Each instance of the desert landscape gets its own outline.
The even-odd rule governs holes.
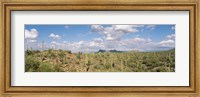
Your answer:
[[[112,25],[108,24],[104,25],[55,25],[25,25],[25,42],[24,46],[25,56],[25,72],[175,72],[175,25]]]
[[[27,50],[26,53],[25,58],[26,56],[25,64],[26,72],[174,72],[175,70],[175,50],[173,49],[165,51],[153,52],[143,52],[133,51],[125,52],[113,50],[109,51],[99,50],[99,52],[91,53],[71,53],[71,51],[63,50],[56,50],[50,49],[48,50],[41,51],[37,50]]]

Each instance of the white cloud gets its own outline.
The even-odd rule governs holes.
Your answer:
[[[144,42],[147,42],[147,40],[143,38],[136,37],[136,38],[129,39],[125,39],[120,42],[131,45],[132,44],[136,44]]]
[[[45,49],[48,49],[53,47],[53,49],[58,49],[71,50],[73,52],[96,52],[100,49],[107,50],[112,50],[114,49],[120,51],[129,51],[136,50],[143,51],[150,50],[148,51],[155,50],[162,50],[163,48],[160,47],[165,47],[164,50],[167,46],[167,48],[172,47],[173,47],[174,43],[174,41],[172,40],[166,40],[156,43],[151,40],[152,39],[148,39],[137,37],[133,38],[125,39],[122,39],[118,41],[107,41],[100,38],[94,38],[93,40],[87,41],[79,41],[75,42],[63,41],[61,42],[53,41],[49,43],[45,43]]]
[[[93,25],[91,26],[92,32],[97,32],[105,30],[104,29],[104,27],[100,25]]]
[[[67,41],[63,41],[64,44],[70,43]]]
[[[56,39],[60,39],[62,37],[53,33],[52,33],[48,36],[51,38]]]
[[[172,35],[167,35],[167,39],[175,40],[175,34],[170,34]]]
[[[169,34],[171,35],[167,35],[165,40],[164,40],[160,42],[159,43],[160,48],[161,47],[170,48],[174,48],[175,46],[175,34]]]
[[[33,29],[29,30],[25,29],[25,39],[29,39],[33,40],[37,38],[39,34],[40,33],[36,30],[38,29]]]
[[[147,25],[146,28],[152,30],[154,30],[156,26],[157,25]]]
[[[145,48],[150,47],[148,45],[152,44],[152,43],[151,39],[147,39],[136,37],[138,38],[126,39],[120,41],[121,47],[125,47],[123,49],[131,50],[138,49],[143,50]]]
[[[29,39],[31,40],[27,40],[32,43],[37,42],[37,40],[33,40]]]
[[[100,43],[104,41],[100,38],[94,38],[93,40],[98,43]]]
[[[66,29],[70,27],[66,25],[65,26]]]
[[[53,47],[53,49],[59,49],[70,50],[73,52],[96,52],[100,49],[107,50],[111,50],[115,49],[121,51],[130,51],[135,50],[144,51],[163,50],[167,50],[170,48],[175,47],[175,34],[167,35],[165,39],[163,41],[157,42],[152,41],[151,39],[145,38],[140,37],[140,35],[136,35],[139,30],[144,29],[150,29],[150,30],[155,28],[155,25],[146,25],[148,26],[140,25],[115,25],[109,26],[95,25],[91,25],[92,33],[98,33],[103,36],[95,38],[91,39],[93,40],[83,41],[79,41],[73,42],[65,41],[59,42],[55,40],[49,43],[45,43],[45,49],[48,49]],[[128,34],[130,33],[136,33],[134,37],[135,38],[128,38],[124,39],[123,36],[123,35]],[[62,37],[56,34],[52,33],[48,36],[51,38],[55,39],[59,39]],[[29,38],[29,42],[37,43],[37,40],[34,38],[30,39]],[[41,49],[40,47],[37,48]],[[29,33],[31,31],[30,29]]]
[[[25,48],[27,49],[34,48],[36,45],[37,40],[35,39],[38,37],[39,33],[37,30],[38,29],[31,29],[29,30],[25,29],[25,43],[26,47]]]
[[[107,41],[103,43],[103,44],[105,48],[103,49],[108,50],[117,49],[117,46],[118,48],[121,44],[120,45],[119,41]]]
[[[88,48],[95,49],[99,49],[104,46],[102,45],[104,44],[96,42],[92,41],[94,42],[89,42],[88,44]]]
[[[81,48],[85,46],[83,45],[87,42],[83,41],[75,42],[70,42],[66,41],[60,42],[53,41],[50,43],[51,47],[53,47],[55,49],[63,49],[67,50],[78,51],[80,47]]]
[[[175,41],[173,40],[165,40],[163,41],[162,41],[159,43],[161,47],[175,47]]]
[[[134,33],[139,31],[138,28],[138,27],[142,27],[145,25],[119,25],[105,26],[97,25],[93,25],[91,26],[92,32],[96,32],[104,36],[102,37],[106,40],[113,41],[120,40],[123,35],[129,33]]]
[[[57,44],[57,42],[55,41],[50,42],[53,44]]]
[[[128,33],[131,32],[129,33],[133,32],[137,32],[139,31],[135,28],[138,26],[132,25],[113,25],[115,31],[120,31],[126,33]]]
[[[84,52],[88,51],[87,52],[95,51],[93,50],[98,51],[101,47],[102,49],[103,45],[100,41],[101,41],[100,38],[96,38],[96,39],[93,40],[95,41],[86,41],[70,42],[66,41],[60,42],[52,41],[50,44],[52,45],[49,47],[53,47],[55,49],[60,49],[71,50],[73,52],[80,52],[80,51]]]
[[[175,30],[175,26],[172,26],[171,29],[174,30]]]

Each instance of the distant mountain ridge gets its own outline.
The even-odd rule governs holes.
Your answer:
[[[113,49],[115,50],[105,50],[99,49],[99,51],[97,51],[102,53],[105,52],[126,52],[124,51],[120,51]]]
[[[124,51],[120,51],[115,49],[111,50],[107,50],[99,49],[99,51],[97,53],[112,52],[116,53],[127,52],[142,52],[138,50]],[[175,48],[174,48],[167,50],[162,50],[165,51],[175,51]],[[149,51],[152,52],[161,52],[159,51]],[[147,52],[148,52],[148,51],[147,50]]]
[[[105,50],[99,49],[98,53],[101,52],[101,53],[106,52],[112,52],[116,53],[127,52],[139,52],[139,50],[126,51],[120,51],[115,49],[111,50]]]

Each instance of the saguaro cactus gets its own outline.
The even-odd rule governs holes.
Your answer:
[[[87,56],[88,50],[86,48],[85,59],[85,67],[87,65],[88,59],[88,54]]]
[[[44,39],[42,42],[42,52],[44,49]]]
[[[168,69],[169,67],[169,73],[171,70],[171,68],[170,64],[174,63],[172,62],[171,53],[168,54],[168,55],[170,63]]]
[[[41,58],[43,62],[44,56],[44,51],[43,53],[44,49],[44,41],[43,39],[41,47],[42,51]]]
[[[27,43],[27,46],[26,51],[28,51],[29,50],[28,45]]]

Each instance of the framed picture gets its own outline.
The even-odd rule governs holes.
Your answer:
[[[193,1],[187,0],[183,2],[178,1],[170,2],[164,2],[162,1],[154,2],[154,0],[146,2],[136,1],[123,1],[119,0],[115,1],[75,1],[47,2],[49,1],[33,2],[35,1],[27,2],[23,1],[19,2],[15,1],[6,1],[2,2],[2,17],[1,46],[1,76],[2,82],[1,87],[3,95],[10,94],[10,95],[19,94],[41,94],[45,93],[50,94],[64,94],[72,96],[86,96],[90,95],[95,96],[111,96],[115,95],[122,96],[130,96],[147,93],[154,94],[159,94],[163,97],[163,94],[168,95],[183,96],[183,94],[189,97],[192,96],[199,97],[199,75],[198,55],[199,45],[198,41],[199,37],[199,1]]]

